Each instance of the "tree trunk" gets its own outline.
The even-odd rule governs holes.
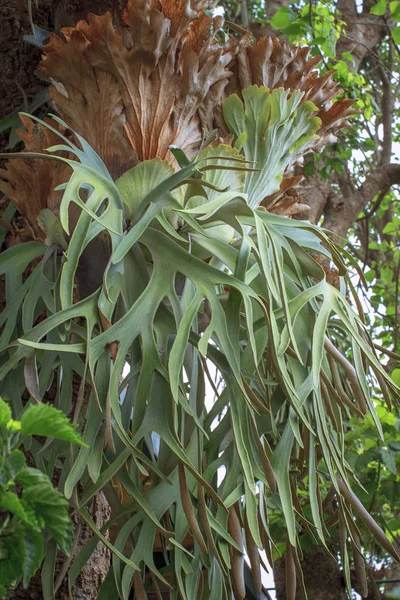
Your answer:
[[[311,551],[305,554],[301,564],[303,571],[305,585],[309,600],[346,600],[345,585],[340,568],[335,560],[327,551],[320,547],[316,547]],[[274,573],[277,597],[277,600],[287,600],[286,585],[285,556],[275,562],[274,569]],[[303,600],[303,595],[297,584],[296,600]]]
[[[39,79],[35,73],[40,57],[40,49],[23,41],[22,36],[32,34],[28,13],[24,0],[0,0],[0,119],[3,119],[19,107],[23,109],[44,86],[43,82]],[[52,27],[50,0],[40,1],[40,8],[36,7],[34,2],[31,4],[35,7],[34,20],[37,25],[47,30]],[[0,135],[0,147],[2,151],[8,144],[9,132]]]
[[[112,13],[114,24],[121,25],[123,8],[126,4],[127,0],[75,0],[75,3],[68,0],[52,0],[54,11],[54,30],[58,31],[63,27],[70,27],[75,25],[79,20],[86,19],[87,15],[91,13],[98,15],[102,14],[108,11]]]
[[[95,600],[108,571],[110,562],[110,552],[100,541],[95,550],[83,568],[72,588],[72,599],[77,600]],[[80,519],[74,519],[76,525],[75,529],[79,534],[76,547],[68,561],[66,556],[59,551],[57,557],[55,570],[56,580],[54,600],[70,600],[68,589],[68,567],[72,560],[93,535],[88,525]],[[42,588],[41,572],[39,570],[30,582],[28,589],[24,589],[21,584],[14,589],[10,590],[9,596],[10,600],[38,600],[43,597]],[[98,528],[101,528],[110,516],[109,506],[102,492],[95,497],[90,513]]]

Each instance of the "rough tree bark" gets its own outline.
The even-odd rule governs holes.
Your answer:
[[[330,555],[322,547],[316,547],[310,552],[304,555],[304,559],[301,563],[303,571],[304,580],[308,595],[310,600],[346,600],[345,584],[341,573],[334,558]],[[277,600],[287,600],[286,586],[285,557],[275,561],[274,572]],[[296,600],[303,600],[303,594],[297,585]]]

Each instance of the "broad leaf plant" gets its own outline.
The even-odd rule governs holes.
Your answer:
[[[30,580],[41,564],[45,537],[54,545],[59,545],[64,552],[70,553],[73,536],[73,525],[68,512],[68,503],[64,495],[54,488],[49,477],[38,469],[27,466],[24,454],[20,449],[31,435],[43,435],[81,445],[80,438],[64,413],[49,404],[44,403],[32,404],[25,410],[20,421],[13,420],[10,406],[0,397],[0,441],[1,445],[0,466],[0,594],[3,598],[7,593],[8,586],[21,578],[24,586],[28,588]]]
[[[349,585],[352,560],[360,564],[362,542],[355,518],[356,514],[390,554],[397,555],[388,539],[355,496],[358,483],[344,456],[345,418],[362,421],[367,413],[382,435],[375,399],[378,385],[389,406],[399,390],[385,372],[369,336],[346,266],[352,258],[321,229],[293,216],[305,210],[306,198],[300,188],[302,156],[322,150],[353,111],[350,100],[334,98],[340,93],[330,73],[318,77],[318,57],[270,36],[251,43],[250,34],[226,36],[221,30],[224,19],[212,16],[203,0],[130,0],[119,29],[113,25],[111,15],[93,16],[53,36],[43,50],[42,70],[53,82],[51,94],[55,115],[43,120],[22,114],[24,151],[12,155],[1,173],[0,188],[20,215],[18,237],[0,257],[0,266],[6,282],[6,306],[1,315],[0,391],[17,419],[52,395],[54,405],[78,425],[84,444],[30,437],[29,450],[50,478],[57,469],[59,489],[96,534],[73,558],[69,574],[70,589],[99,540],[111,549],[110,569],[98,598],[129,598],[133,586],[135,597],[238,599],[245,598],[244,561],[248,558],[256,592],[262,592],[263,549],[272,565],[277,543],[268,524],[271,511],[282,513],[287,571],[303,586],[300,566],[302,533],[328,548],[327,523],[341,526],[341,561]],[[90,517],[90,505],[99,491],[105,494],[112,516],[100,532]],[[322,265],[331,264],[338,270],[338,285],[331,284]],[[47,539],[44,557],[53,566],[56,545]],[[340,351],[341,336],[351,338],[351,351]]]

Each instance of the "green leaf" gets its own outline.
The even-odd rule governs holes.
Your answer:
[[[62,549],[68,554],[72,543],[73,526],[67,510],[68,504],[64,496],[53,487],[49,478],[38,470],[26,466],[18,475],[17,480],[24,488],[22,496],[22,501],[33,509],[36,515],[40,516],[51,533]]]
[[[395,475],[397,474],[395,457],[395,453],[392,450],[388,449],[382,449],[381,452],[383,463],[385,464],[389,471]]]
[[[388,234],[392,234],[396,232],[398,227],[395,223],[391,222],[387,223],[382,231],[382,233]]]
[[[19,450],[15,449],[7,456],[0,463],[0,484],[7,485],[9,481],[14,480],[17,474],[25,465],[25,457],[23,453]]]
[[[11,410],[8,404],[0,397],[0,426],[2,426],[6,425],[10,421],[12,417]]]
[[[397,26],[391,29],[391,33],[394,43],[398,45],[400,44],[400,26]]]
[[[291,24],[291,20],[288,7],[280,7],[273,17],[270,21],[270,24],[276,29],[283,29]]]
[[[101,541],[123,562],[134,570],[139,570],[139,567],[117,550],[117,548],[106,538],[96,526],[86,509],[80,509],[79,512],[82,517],[86,522],[92,530],[96,536],[98,536]]]
[[[378,1],[375,5],[371,7],[370,12],[371,14],[379,16],[383,16],[386,12],[387,4],[386,0],[378,0]]]
[[[143,161],[126,172],[116,181],[116,185],[121,195],[122,200],[127,210],[127,216],[129,219],[148,193],[174,173],[172,165],[166,161],[159,158],[155,158],[151,160]]]
[[[271,464],[277,483],[283,511],[288,532],[289,540],[292,546],[296,547],[296,530],[293,503],[290,486],[290,478],[289,474],[290,466],[290,459],[294,438],[289,420],[286,424],[284,431],[274,452],[270,459]]]
[[[342,57],[349,61],[350,63],[354,63],[354,58],[351,52],[345,51],[347,52],[342,52]]]
[[[392,282],[393,278],[393,269],[388,267],[386,268],[381,269],[381,277],[382,281],[386,284],[390,284]]]
[[[64,232],[61,224],[59,220],[54,213],[49,209],[44,209],[40,211],[38,218],[38,225],[46,234],[45,244],[49,246],[55,244],[59,246],[64,250],[66,250],[68,246],[66,241],[64,237]]]
[[[23,453],[19,450],[15,448],[8,457],[6,463],[10,471],[12,478],[15,478],[20,471],[25,465],[25,457]]]
[[[230,190],[239,193],[243,192],[245,171],[235,170],[226,169],[226,167],[236,168],[234,167],[246,166],[246,163],[241,166],[240,159],[244,159],[237,149],[231,147],[225,144],[221,144],[215,147],[210,146],[200,152],[197,159],[200,164],[207,160],[206,165],[212,165],[217,168],[206,170],[203,174],[201,180],[206,182],[218,189],[207,189],[207,197],[208,201],[212,201],[222,192]]]
[[[370,269],[364,274],[366,281],[368,281],[370,283],[373,281],[376,275],[375,271],[374,269]]]
[[[43,553],[43,535],[30,528],[26,527],[22,533],[22,538],[24,546],[23,577],[23,586],[27,588],[30,580],[40,566]]]
[[[24,412],[21,419],[21,432],[23,436],[36,435],[51,437],[56,439],[63,440],[82,445],[83,443],[79,435],[76,431],[76,427],[72,425],[66,416],[59,410],[49,404],[41,404],[30,405]]]
[[[22,536],[20,530],[16,529],[11,535],[1,537],[0,571],[0,585],[8,587],[12,583],[19,580],[22,574],[25,550]]]
[[[389,3],[389,7],[391,12],[391,18],[397,21],[400,21],[400,3],[398,0],[394,0]]]
[[[17,494],[11,491],[6,491],[3,493],[0,492],[0,507],[5,510],[12,513],[23,521],[28,521],[28,518],[25,512],[23,505],[20,500]]]
[[[0,274],[8,273],[12,272],[14,274],[22,274],[30,262],[36,258],[44,254],[46,247],[44,244],[37,242],[27,242],[22,244],[18,244],[1,253],[0,258]]]
[[[45,553],[45,557],[41,569],[41,580],[43,596],[43,600],[54,600],[55,596],[54,582],[55,576],[55,570],[57,554],[57,544],[54,539],[50,539],[46,544]]]
[[[393,380],[396,385],[400,386],[400,369],[398,368],[397,368],[392,371],[391,376]]]

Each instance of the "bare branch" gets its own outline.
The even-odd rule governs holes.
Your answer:
[[[247,0],[241,0],[241,23],[244,28],[248,28],[249,26],[249,17]]]
[[[339,243],[345,237],[350,225],[355,222],[362,211],[380,191],[387,193],[391,186],[400,184],[400,164],[388,164],[378,168],[367,176],[363,184],[359,187],[355,193],[350,196],[343,198],[343,203],[338,210],[337,205],[332,207],[328,206],[325,215],[323,226],[334,233],[340,238]]]
[[[386,72],[379,63],[379,72],[381,76],[382,84],[382,95],[381,110],[382,114],[383,136],[381,162],[383,164],[389,164],[392,152],[392,125],[394,104],[393,100],[391,78],[392,80],[393,56],[393,47],[392,43],[389,43],[389,73]]]

